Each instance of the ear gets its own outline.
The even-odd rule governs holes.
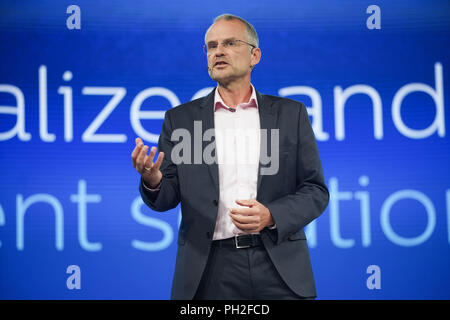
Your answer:
[[[260,62],[261,56],[261,52],[260,48],[253,48],[251,55],[251,62],[252,70],[254,66]]]

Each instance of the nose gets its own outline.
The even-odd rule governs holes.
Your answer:
[[[219,44],[216,49],[214,53],[215,56],[223,56],[224,54],[224,48],[222,44]]]

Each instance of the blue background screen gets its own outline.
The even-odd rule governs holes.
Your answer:
[[[168,299],[174,270],[177,232],[180,216],[180,207],[165,213],[154,212],[143,204],[138,192],[139,176],[131,164],[131,155],[137,135],[150,145],[156,145],[165,110],[208,93],[216,84],[209,78],[202,46],[205,32],[215,17],[223,13],[232,13],[251,21],[259,34],[262,59],[252,73],[252,83],[259,92],[301,100],[308,109],[320,152],[326,181],[331,193],[330,203],[324,214],[306,228],[319,299],[450,299],[450,220],[449,65],[450,5],[448,1],[230,1],[49,1],[1,1],[0,9],[0,299]],[[81,273],[81,288],[70,290],[67,285],[70,265],[77,265]],[[80,9],[80,29],[70,29],[73,11],[66,11],[73,3]],[[375,265],[380,281],[378,288],[369,288]],[[378,6],[378,18],[367,8],[374,4]],[[378,20],[380,29],[370,28]]]

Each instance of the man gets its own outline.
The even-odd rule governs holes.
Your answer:
[[[133,165],[141,175],[140,192],[145,203],[155,211],[166,211],[175,207],[181,202],[182,219],[179,231],[177,257],[171,295],[172,299],[291,299],[314,298],[316,294],[305,234],[303,228],[322,213],[328,204],[329,194],[324,182],[321,164],[314,136],[305,106],[293,100],[261,94],[251,85],[251,70],[260,61],[261,53],[256,32],[248,22],[234,15],[225,14],[217,17],[204,36],[209,76],[218,83],[218,87],[207,96],[176,107],[166,112],[158,145],[160,152],[155,162],[156,147],[152,147],[147,157],[148,149],[138,137],[132,155]],[[183,137],[183,144],[190,146],[181,153],[174,152],[182,133],[187,132],[194,138]],[[240,160],[243,150],[254,150],[249,155],[256,155],[256,161],[226,161],[230,159]],[[212,139],[206,132],[213,130],[215,138],[212,155],[216,161],[205,161]],[[246,129],[258,131],[257,139],[244,139],[239,133]],[[271,152],[271,162],[268,167],[265,150],[266,144]],[[203,138],[200,146],[193,142],[198,134]]]

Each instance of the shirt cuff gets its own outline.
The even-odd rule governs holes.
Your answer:
[[[159,183],[155,188],[151,188],[146,185],[143,179],[142,182],[142,183],[145,189],[151,192],[155,192],[160,191],[160,190],[162,179]]]
[[[276,224],[275,224],[271,227],[268,228],[272,230],[275,229],[276,229]]]

